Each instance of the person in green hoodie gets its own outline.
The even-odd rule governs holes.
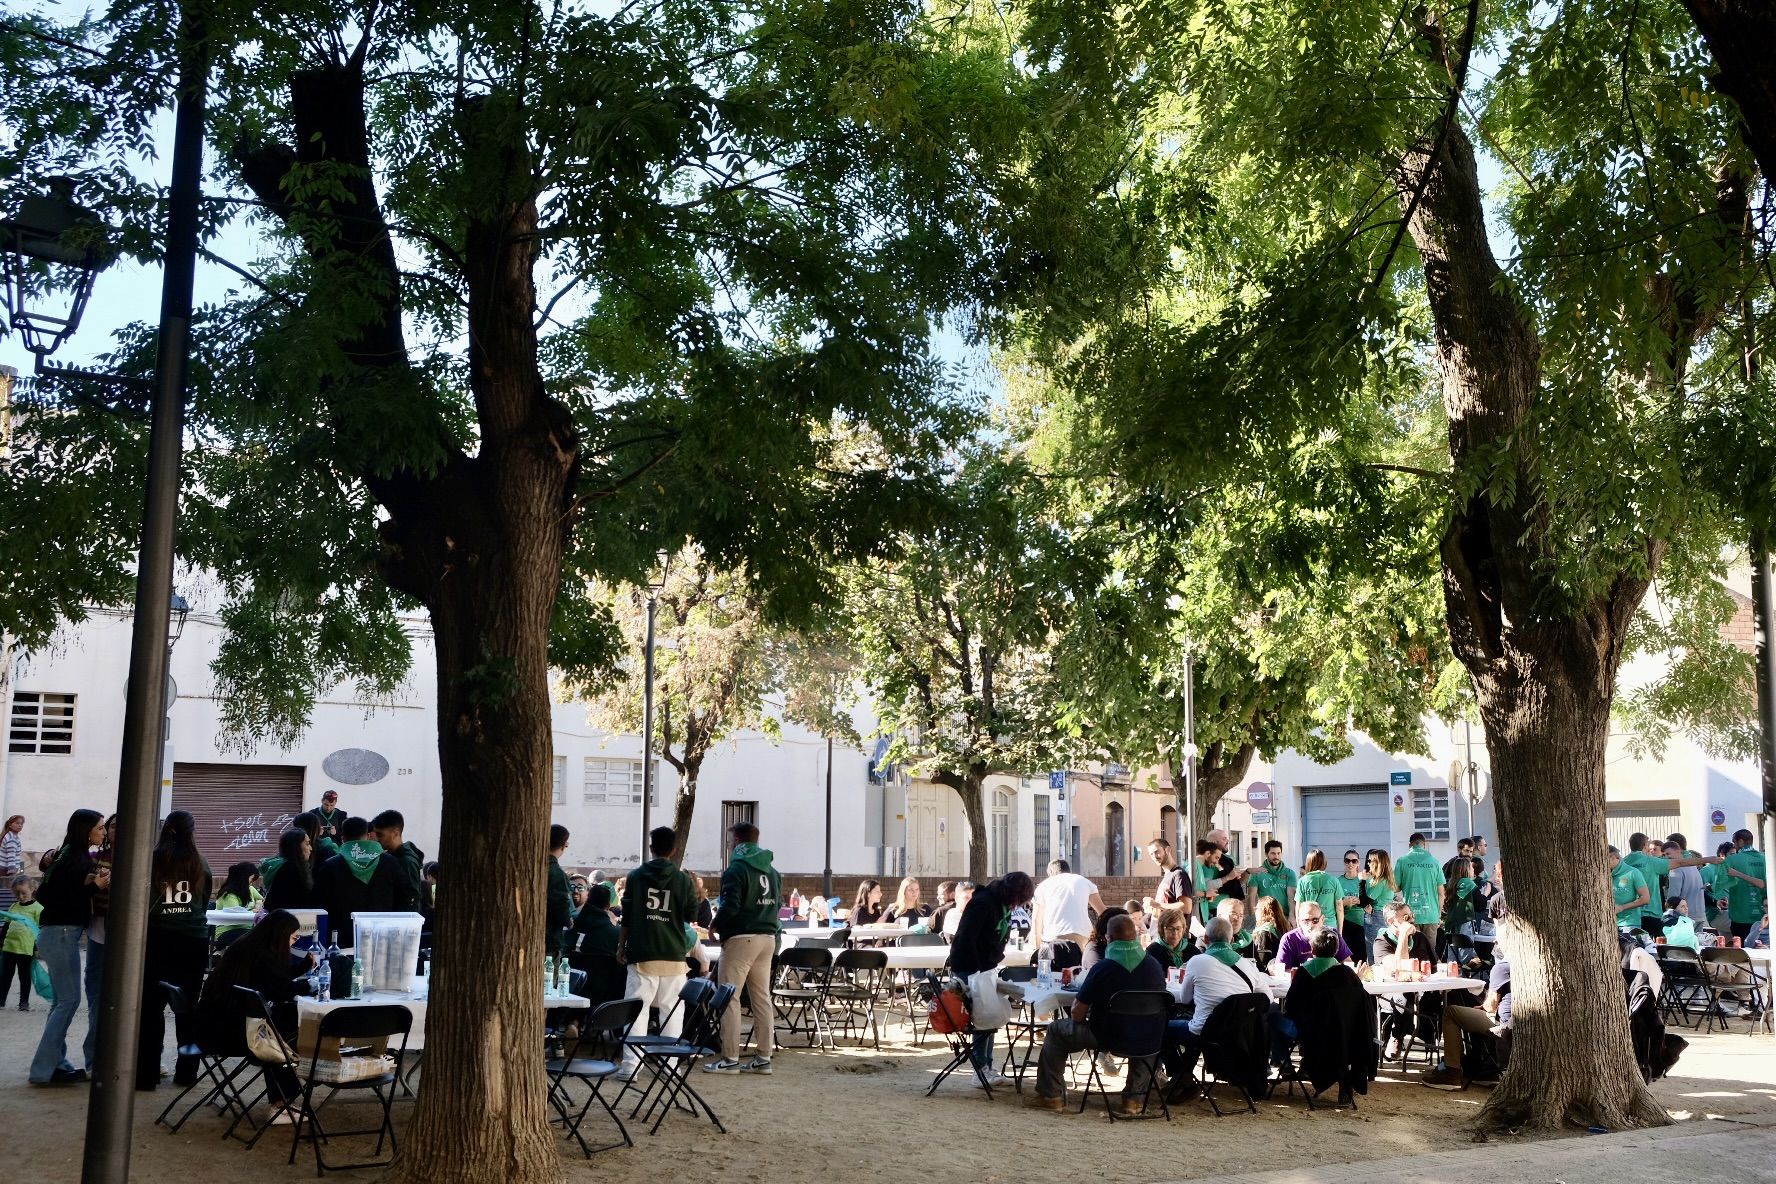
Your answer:
[[[721,1022],[721,1057],[704,1065],[705,1071],[770,1073],[775,1015],[771,999],[771,965],[780,928],[781,878],[773,864],[772,853],[757,846],[758,827],[745,821],[729,827],[734,844],[729,864],[722,874],[720,900],[711,928],[723,940],[719,980],[749,994],[758,1054],[743,1066],[740,1060],[740,1007],[727,1007]]]
[[[404,840],[404,818],[399,811],[388,809],[378,814],[370,821],[371,837],[376,839],[386,851],[394,856],[402,872],[415,907],[423,892],[425,857],[423,851],[413,844]]]
[[[647,1035],[649,1008],[658,1009],[663,1037],[680,1036],[684,1015],[677,998],[687,979],[686,957],[692,945],[690,925],[696,913],[697,895],[690,877],[670,858],[677,836],[671,827],[658,827],[649,833],[649,848],[652,858],[627,876],[617,950],[618,960],[628,966],[625,996],[642,1000],[644,1005],[631,1030],[632,1037]],[[630,1081],[639,1065],[640,1054],[633,1046],[626,1044],[617,1080]]]
[[[331,938],[343,947],[351,948],[355,941],[352,919],[357,912],[414,911],[417,906],[398,861],[369,835],[369,823],[361,817],[347,817],[339,828],[342,841],[339,853],[327,859],[317,874],[316,885],[323,907],[327,908]]]

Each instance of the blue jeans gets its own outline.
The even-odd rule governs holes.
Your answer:
[[[103,981],[107,962],[105,942],[94,942],[88,937],[84,982],[87,1005],[88,1030],[83,1045],[83,1051],[85,1066],[89,1073],[95,1069],[96,1061],[97,1023],[101,1008]]]
[[[993,1059],[996,1029],[973,1032],[971,1060],[984,1073],[990,1076],[994,1071]]]
[[[80,943],[84,927],[71,925],[50,925],[42,928],[38,938],[37,955],[46,965],[54,994],[40,1041],[29,1070],[29,1081],[36,1083],[47,1083],[57,1069],[72,1070],[73,1066],[66,1060],[66,1035],[80,1003],[81,979]]]

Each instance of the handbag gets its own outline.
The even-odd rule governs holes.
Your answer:
[[[297,1059],[295,1051],[272,1023],[265,1019],[247,1017],[245,1021],[246,1044],[251,1055],[261,1063],[282,1064],[292,1063]]]
[[[970,976],[968,986],[974,1029],[978,1031],[998,1030],[1011,1020],[1011,1012],[1009,1002],[998,990],[999,977],[996,970],[982,970]]]
[[[971,1018],[967,1002],[959,990],[948,988],[937,991],[928,1008],[928,1022],[931,1030],[944,1035],[954,1034],[965,1031],[969,1026]]]

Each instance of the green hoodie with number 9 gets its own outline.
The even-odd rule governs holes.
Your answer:
[[[714,931],[724,938],[755,934],[776,935],[780,930],[781,877],[774,867],[772,853],[751,843],[741,843],[735,847],[729,864],[722,874],[720,904],[711,926]]]

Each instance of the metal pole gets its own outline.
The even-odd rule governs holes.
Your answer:
[[[825,788],[825,847],[823,877],[823,894],[829,901],[833,894],[833,880],[831,852],[832,848],[833,759],[834,746],[833,737],[829,735],[827,741]]]
[[[1770,561],[1767,538],[1763,529],[1754,529],[1750,542],[1753,571],[1753,596],[1757,643],[1756,680],[1760,719],[1759,752],[1762,778],[1763,848],[1767,858],[1776,842],[1776,647],[1776,607],[1772,606]],[[1776,920],[1776,877],[1765,877],[1766,906]]]
[[[1471,725],[1471,719],[1464,715],[1464,729],[1465,761],[1463,795],[1467,800],[1467,832],[1470,837],[1474,834],[1474,808],[1476,804],[1477,774],[1473,759]]]
[[[148,476],[122,740],[116,844],[107,927],[107,957],[98,1022],[97,1061],[91,1086],[82,1169],[83,1184],[125,1184],[129,1175],[137,1037],[144,1000],[143,983],[147,917],[151,901],[151,853],[161,777],[159,761],[167,682],[168,642],[187,363],[199,229],[205,95],[209,62],[206,33],[195,3],[181,3],[178,39],[180,60],[157,361],[150,430]]]
[[[650,590],[647,602],[645,643],[644,648],[644,717],[643,722],[644,744],[643,794],[641,820],[640,863],[646,863],[649,857],[649,835],[651,828],[651,805],[654,794],[654,764],[652,757],[655,667],[655,629],[657,594]]]
[[[1192,651],[1187,647],[1184,656],[1184,690],[1185,736],[1184,750],[1187,811],[1185,851],[1194,858],[1195,844],[1199,837],[1196,830],[1197,778],[1197,748],[1195,734],[1194,699],[1194,665]]]

